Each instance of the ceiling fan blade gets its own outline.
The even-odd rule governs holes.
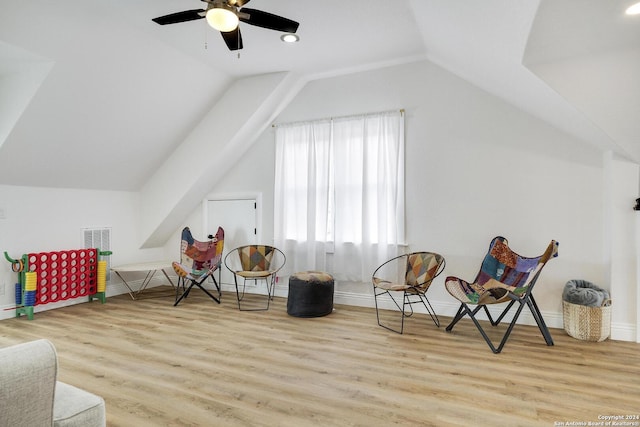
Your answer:
[[[220,32],[228,48],[232,51],[242,49],[243,47],[241,32],[239,26],[235,30],[227,32]]]
[[[243,8],[240,10],[239,17],[240,21],[256,26],[283,32],[296,33],[299,23],[295,21],[276,15],[266,12],[254,9],[247,8]],[[246,14],[249,17],[242,17]]]
[[[202,9],[194,9],[170,14],[152,19],[155,23],[162,25],[172,24],[196,20],[204,18],[206,10]]]

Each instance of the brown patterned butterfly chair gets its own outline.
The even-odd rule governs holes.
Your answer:
[[[389,330],[402,334],[404,326],[404,319],[413,315],[413,304],[421,303],[435,324],[439,328],[440,322],[427,297],[426,293],[435,278],[443,272],[446,264],[443,256],[430,252],[415,252],[393,258],[380,265],[372,275],[372,279],[377,319],[379,325]],[[379,299],[387,295],[387,301],[394,303],[390,306],[401,311],[400,328],[396,329],[381,321]],[[402,294],[402,301],[399,300]]]
[[[284,253],[275,247],[264,245],[247,245],[236,248],[227,254],[224,261],[227,268],[233,273],[239,310],[246,311],[268,310],[271,299],[272,300],[278,271],[284,266],[286,259]],[[257,307],[251,304],[245,305],[253,308],[243,308],[241,303],[245,300],[245,292],[247,289],[247,281],[257,289],[258,283],[264,283],[266,286],[266,306],[261,305]],[[254,290],[246,293],[258,293]]]
[[[219,227],[215,236],[209,235],[209,241],[205,242],[197,241],[193,237],[189,227],[185,227],[182,232],[181,239],[181,261],[172,263],[173,268],[178,277],[178,285],[176,289],[176,298],[174,306],[177,306],[183,299],[187,297],[194,286],[199,288],[212,299],[219,304],[221,296],[221,289],[219,284],[220,274],[220,268],[222,261],[222,256],[224,245],[224,231],[222,227]],[[217,291],[217,297],[210,292],[203,285],[208,278]],[[218,279],[217,281],[214,273],[218,271]]]
[[[532,293],[535,285],[543,268],[550,259],[558,256],[558,242],[552,240],[542,255],[530,258],[519,255],[510,249],[506,238],[499,236],[492,240],[479,272],[472,283],[453,276],[447,277],[445,281],[445,287],[450,294],[461,302],[461,306],[451,323],[445,328],[448,333],[465,316],[469,316],[491,349],[495,353],[501,352],[524,307],[529,308],[548,346],[554,345],[553,340],[535,300]],[[479,311],[483,309],[492,326],[497,326],[514,306],[518,307],[498,346],[495,346],[481,325],[476,316]],[[494,320],[487,305],[508,303],[499,316]],[[475,306],[472,310],[471,305]]]

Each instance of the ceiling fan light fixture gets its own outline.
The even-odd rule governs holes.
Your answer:
[[[238,27],[239,19],[232,7],[225,5],[220,5],[208,10],[206,14],[206,19],[209,25],[215,29],[222,32],[229,32],[234,30]]]
[[[627,8],[625,13],[628,15],[636,15],[640,14],[640,3],[636,3]]]
[[[300,38],[299,37],[297,34],[291,33],[285,33],[280,36],[281,40],[286,43],[293,43],[298,42]]]

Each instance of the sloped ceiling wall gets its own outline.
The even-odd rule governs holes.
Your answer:
[[[640,16],[628,16],[623,13],[630,2],[583,0],[547,1],[542,2],[535,17],[524,58],[524,64],[577,110],[586,116],[614,142],[620,150],[636,161],[640,161],[640,121],[637,117],[640,110]]]
[[[317,77],[362,70],[426,57],[444,68],[541,119],[604,150],[611,150],[640,162],[636,113],[640,83],[627,76],[636,75],[640,17],[624,18],[623,11],[634,0],[459,0],[451,3],[438,0],[401,0],[390,6],[385,0],[302,2],[294,0],[252,0],[251,6],[300,20],[301,42],[291,47],[279,42],[278,33],[250,26],[242,27],[246,43],[240,57],[228,51],[217,34],[202,21],[162,27],[152,22],[150,18],[188,8],[181,0],[150,0],[101,2],[30,0],[3,0],[0,11],[0,43],[51,66],[43,81],[44,67],[17,99],[15,82],[2,84],[2,105],[11,104],[11,113],[2,115],[3,143],[0,147],[0,183],[8,184],[138,191],[171,153],[175,150],[235,79],[269,72],[290,71]],[[14,67],[14,60],[7,54],[0,56],[0,70]],[[585,66],[585,61],[605,60],[607,64]],[[30,96],[29,104],[16,114]]]
[[[137,191],[205,113],[233,79],[229,76],[214,69],[128,25],[108,3],[67,0],[60,2],[6,0],[0,7],[0,40],[33,56],[45,58],[52,64],[50,71],[12,128],[0,149],[0,182],[5,184]],[[2,100],[8,94],[3,89]],[[4,58],[2,64],[12,63]]]
[[[547,51],[556,63],[574,55],[570,50],[554,50],[554,45],[563,45],[567,39],[581,48],[583,56],[593,54],[591,46],[599,44],[602,37],[611,39],[606,49],[619,45],[640,44],[640,16],[626,17],[623,10],[634,0],[543,0],[539,2],[526,0],[502,0],[441,2],[437,0],[411,0],[429,59],[488,92],[574,136],[605,151],[611,150],[625,157],[640,161],[640,147],[621,143],[616,138],[616,133],[601,127],[601,121],[593,110],[582,109],[552,81],[546,81],[552,76],[540,74],[532,62],[546,58]],[[597,98],[592,85],[584,84],[579,87],[585,95]],[[575,80],[576,73],[564,72],[560,78],[569,85]],[[640,92],[640,82],[636,81],[627,89],[634,93]],[[630,109],[621,116],[628,120],[634,120]],[[581,34],[577,37],[567,34],[574,29]],[[626,64],[612,64],[619,70],[623,70]],[[626,27],[628,31],[621,31],[621,27]],[[631,31],[638,37],[631,37]],[[634,135],[625,135],[630,139]]]
[[[273,73],[236,80],[184,141],[145,184],[141,192],[142,221],[140,228],[144,241],[142,247],[157,247],[163,245],[167,239],[202,200],[217,181],[221,180],[245,153],[264,130],[305,84],[305,80],[290,73]],[[261,176],[255,176],[255,180],[260,180]]]
[[[0,92],[2,96],[0,100],[0,148],[53,66],[53,62],[31,54],[19,48],[0,41]]]
[[[301,42],[291,47],[279,43],[278,33],[248,26],[242,29],[247,42],[240,58],[228,52],[217,35],[199,23],[165,28],[153,24],[149,18],[193,7],[177,0],[153,0],[94,2],[83,0],[3,0],[0,9],[0,180],[1,184],[138,191],[148,206],[157,206],[160,197],[155,190],[158,170],[189,141],[191,135],[212,112],[223,107],[224,93],[243,79],[283,70],[311,79],[426,58],[492,94],[603,151],[613,151],[636,162],[640,161],[638,109],[638,44],[640,40],[640,17],[624,18],[623,11],[633,0],[455,0],[404,0],[393,3],[382,0],[303,2],[292,0],[253,0],[250,6],[301,20]],[[144,245],[158,244],[176,219],[176,199],[154,211],[143,213],[142,223],[152,218],[142,239]],[[191,203],[203,184],[195,181],[184,191]],[[274,96],[285,102],[289,95],[274,88]],[[228,136],[241,131],[242,126],[233,125]],[[218,127],[231,124],[219,119]]]

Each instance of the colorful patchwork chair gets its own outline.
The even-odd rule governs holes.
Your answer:
[[[443,256],[430,252],[415,252],[392,258],[381,265],[373,272],[372,279],[378,325],[397,333],[403,334],[404,318],[413,315],[413,304],[422,303],[436,326],[440,325],[439,320],[428,299],[426,293],[435,278],[443,272],[446,264]],[[400,330],[395,329],[381,322],[379,308],[378,298],[387,295],[401,313]],[[399,292],[403,293],[402,303],[399,302]]]
[[[224,261],[227,268],[233,273],[239,310],[245,311],[268,310],[271,299],[272,300],[278,271],[284,266],[286,259],[284,253],[275,247],[264,245],[247,245],[236,248],[227,254]],[[258,281],[264,281],[267,289],[267,300],[266,307],[260,306],[259,308],[243,309],[240,303],[244,300],[247,280],[254,283],[257,287]],[[241,279],[242,285],[239,284],[239,278]]]
[[[176,289],[176,298],[174,306],[177,306],[183,299],[187,297],[192,288],[196,286],[204,292],[211,298],[219,304],[221,296],[221,289],[219,284],[221,263],[224,244],[224,231],[220,226],[215,236],[209,236],[210,240],[207,242],[196,241],[193,237],[189,227],[185,227],[182,232],[181,241],[181,261],[172,263],[173,268],[178,276],[178,285]],[[217,297],[204,288],[203,284],[210,277],[218,293]],[[216,280],[214,273],[218,270],[218,280]]]
[[[445,287],[452,296],[461,302],[461,306],[450,324],[445,328],[448,333],[465,315],[469,316],[491,349],[495,353],[501,352],[524,307],[528,306],[548,346],[554,345],[553,340],[535,300],[532,292],[543,268],[550,259],[558,256],[558,242],[552,240],[543,254],[537,257],[529,258],[521,256],[510,249],[506,238],[498,236],[492,240],[479,272],[473,282],[468,282],[453,276],[447,277],[445,281]],[[483,308],[492,326],[497,326],[516,303],[517,309],[497,348],[495,346],[477,319],[476,314]],[[486,306],[508,302],[507,306],[495,321]],[[469,305],[476,305],[473,309]]]

